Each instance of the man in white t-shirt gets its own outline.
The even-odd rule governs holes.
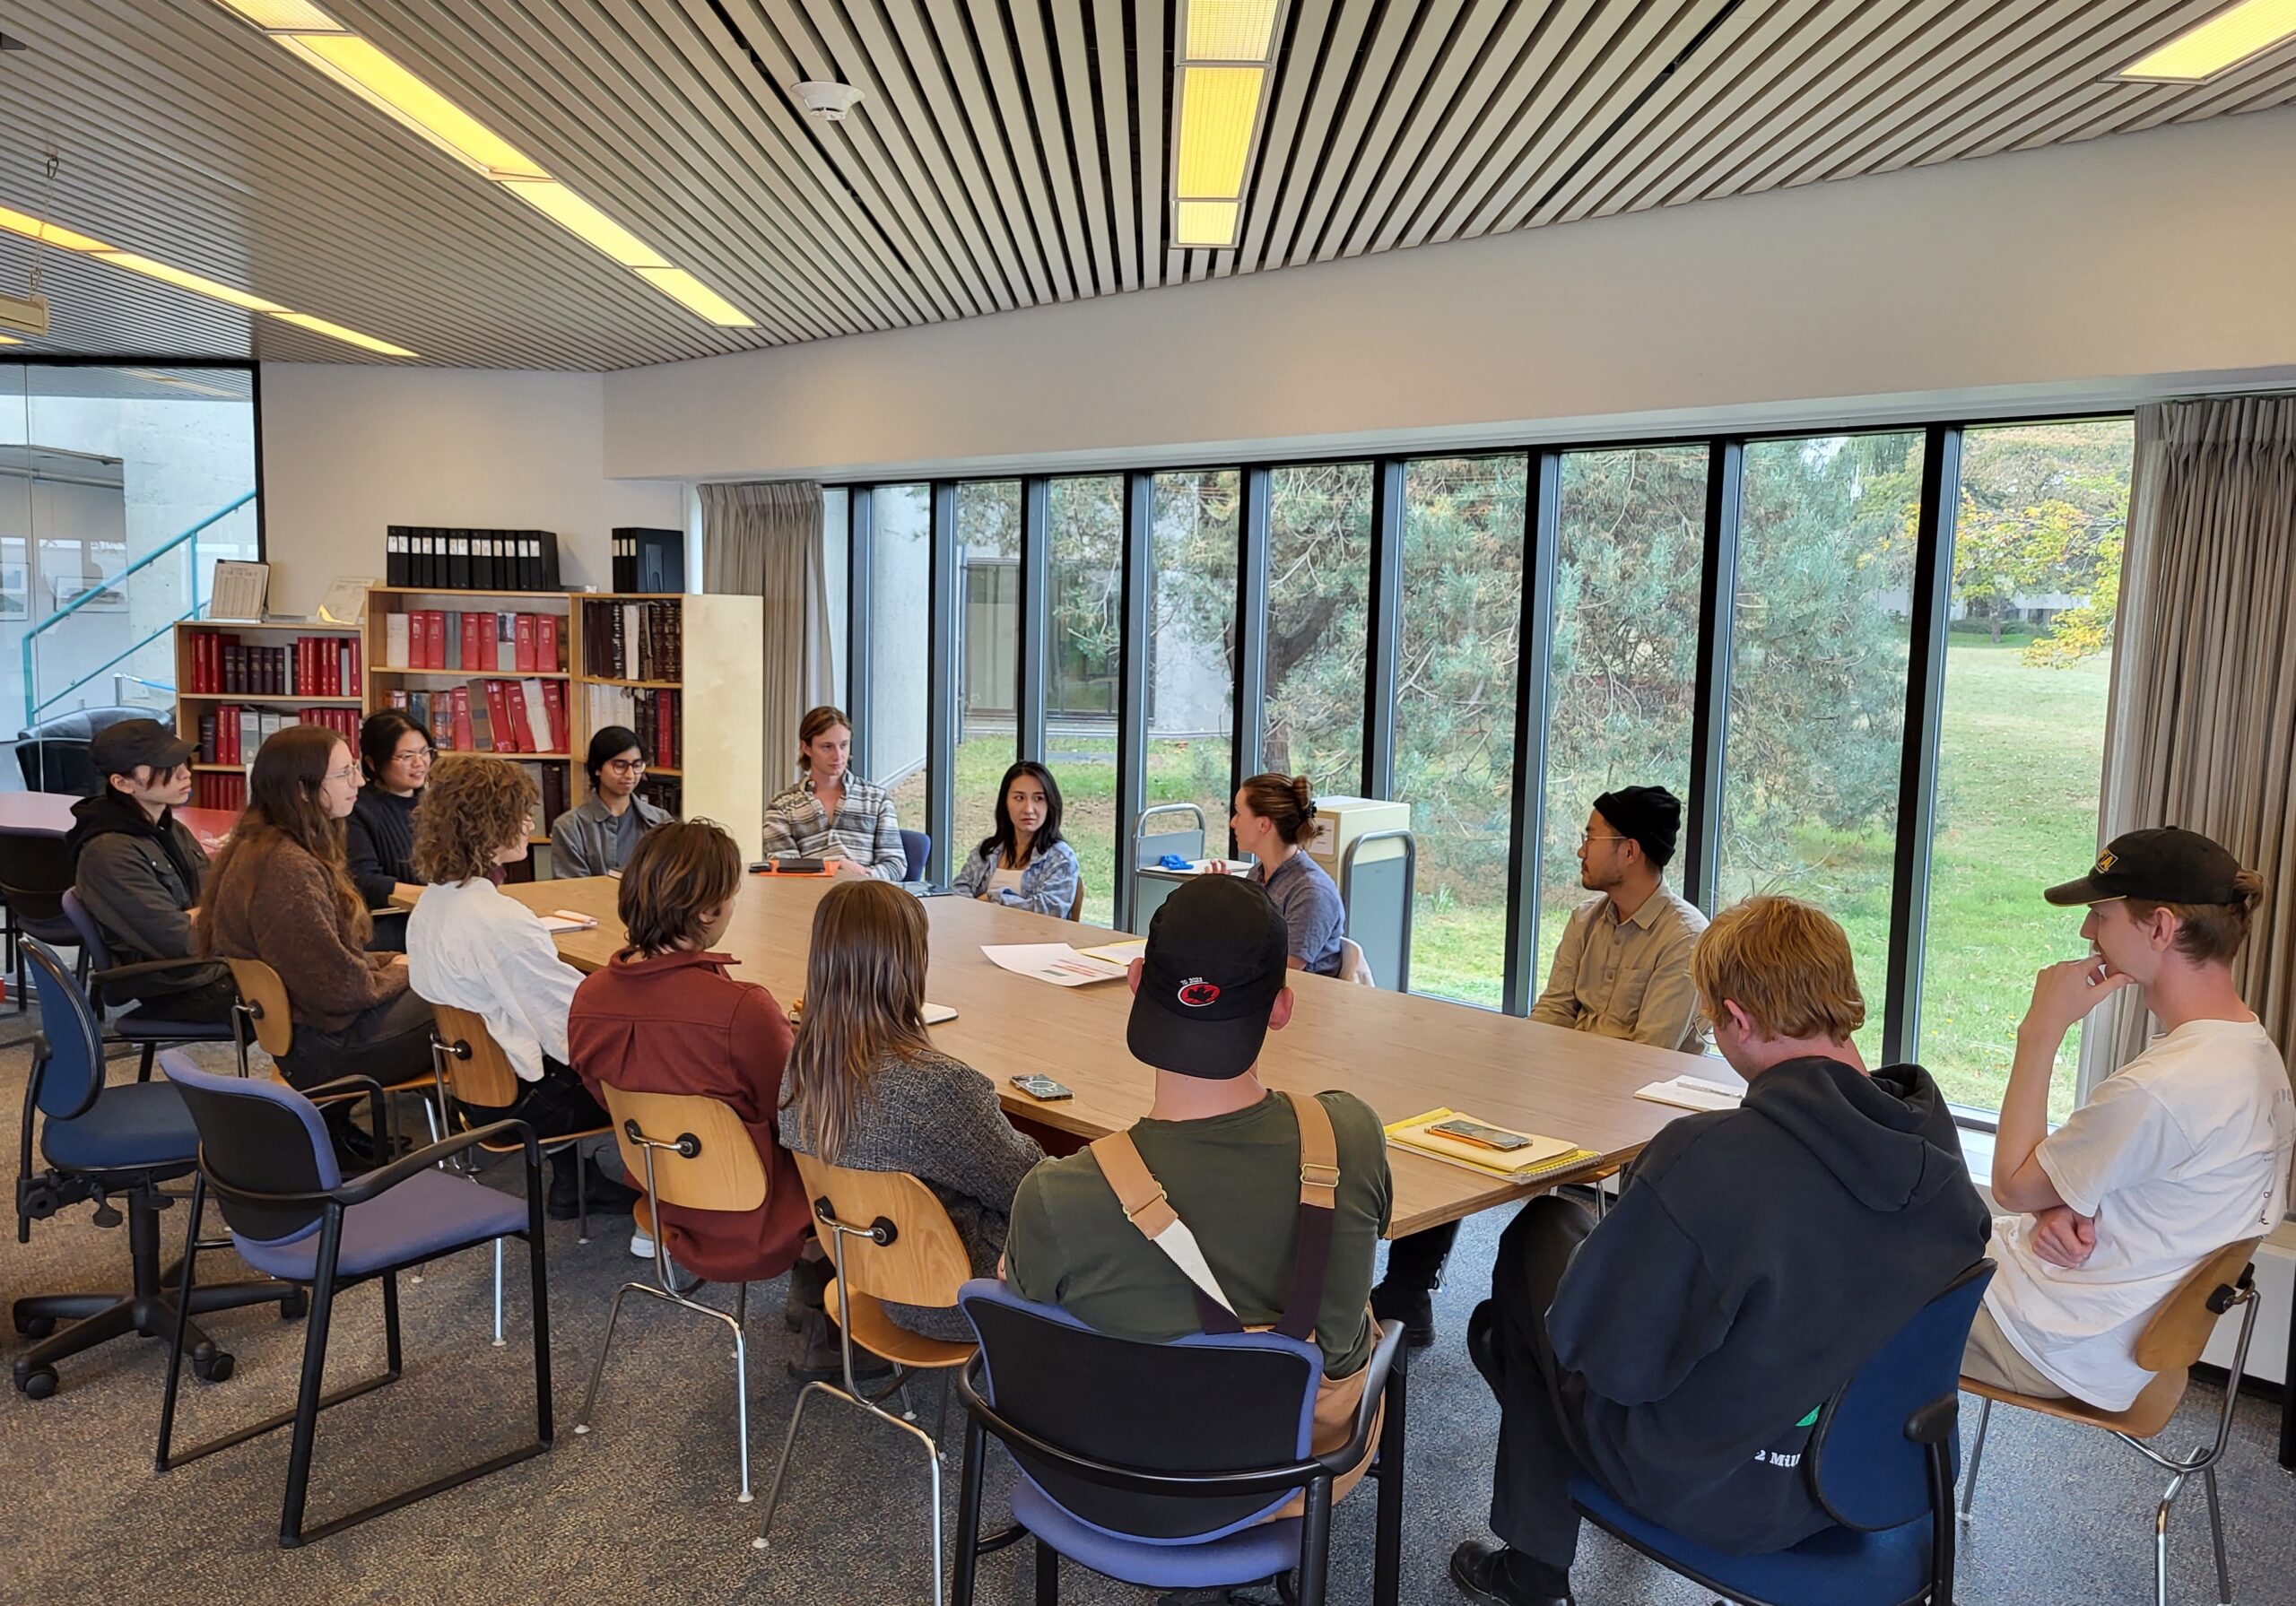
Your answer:
[[[1996,1205],[2022,1213],[1996,1220],[1990,1254],[1998,1265],[1964,1354],[1965,1375],[2040,1397],[2073,1397],[2109,1411],[2127,1409],[2152,1377],[2135,1360],[2135,1342],[2149,1317],[2200,1262],[2228,1244],[2267,1233],[2286,1211],[2296,1109],[2282,1056],[2238,993],[2230,970],[2263,892],[2260,878],[2205,836],[2165,827],[2116,838],[2085,877],[2047,890],[2051,904],[2090,906],[2081,933],[2093,945],[2090,957],[2043,968],[2020,1029],[1998,1130],[1991,1184]],[[2101,1085],[2056,1133],[2046,1123],[2053,1062],[2066,1031],[2108,995],[2133,983],[2161,1029],[2144,1052]]]

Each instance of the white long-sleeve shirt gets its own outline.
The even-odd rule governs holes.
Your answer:
[[[544,1075],[544,1056],[569,1064],[568,1016],[580,975],[559,957],[553,939],[536,916],[483,878],[459,883],[436,883],[426,887],[409,917],[406,938],[411,985],[427,1002],[467,1010],[481,1016],[521,1080],[538,1082]]]

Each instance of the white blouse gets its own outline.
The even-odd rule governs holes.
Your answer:
[[[522,1081],[541,1081],[544,1055],[569,1063],[568,1017],[580,975],[560,958],[553,938],[536,916],[485,878],[427,886],[409,916],[406,936],[411,987],[423,1000],[479,1013]]]

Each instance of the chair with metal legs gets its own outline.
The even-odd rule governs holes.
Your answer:
[[[656,1202],[687,1210],[751,1213],[766,1202],[769,1181],[755,1140],[731,1107],[705,1096],[630,1091],[601,1085],[628,1172],[644,1182],[643,1205]],[[626,1281],[614,1296],[605,1333],[573,1432],[587,1435],[623,1300],[635,1292],[726,1324],[732,1331],[735,1365],[735,1399],[740,1503],[751,1503],[746,1372],[746,1277],[739,1283],[732,1313],[692,1298],[701,1285],[699,1280],[681,1289],[668,1252],[667,1233],[657,1221],[651,1228],[656,1282]],[[759,1263],[760,1277],[780,1275],[783,1267]]]
[[[2207,1499],[2221,1606],[2229,1606],[2232,1600],[2215,1468],[2228,1447],[2243,1370],[2258,1309],[2250,1262],[2260,1237],[2228,1245],[2201,1263],[2149,1318],[2134,1351],[2137,1364],[2156,1376],[2126,1411],[2105,1411],[2073,1399],[2029,1396],[1963,1376],[1959,1387],[1983,1401],[1963,1486],[1961,1517],[1970,1519],[1992,1403],[1998,1402],[2111,1432],[2170,1476],[2155,1510],[2153,1530],[2156,1606],[2168,1606],[2167,1535],[2169,1518],[2186,1482],[2197,1473]],[[2233,1358],[2213,1438],[2179,1460],[2147,1443],[2167,1429],[2187,1390],[2191,1367],[2198,1361],[2222,1315],[2236,1307],[2241,1312]]]
[[[283,983],[274,968],[260,959],[228,958],[222,961],[231,973],[239,1001],[233,1020],[233,1033],[242,1076],[248,1072],[248,1038],[251,1034],[257,1044],[277,1063],[291,1051],[293,1037],[291,1005]],[[433,1144],[447,1135],[443,1107],[432,1106],[437,1080],[434,1072],[410,1077],[381,1088],[386,1098],[412,1094],[420,1101]]]
[[[924,1447],[930,1478],[931,1599],[938,1606],[943,1598],[940,1430],[945,1426],[949,1374],[971,1360],[978,1345],[923,1338],[896,1325],[883,1309],[884,1303],[953,1309],[971,1273],[969,1254],[941,1202],[917,1178],[905,1173],[865,1171],[827,1164],[800,1152],[794,1157],[821,1232],[827,1236],[835,1278],[824,1293],[824,1305],[837,1314],[843,1386],[810,1381],[801,1393],[785,1438],[755,1546],[765,1549],[806,1407],[816,1393],[844,1402],[910,1435]],[[944,1373],[941,1415],[933,1436],[916,1426],[905,1389],[909,1373],[926,1370]],[[894,1381],[873,1397],[855,1381],[854,1350],[857,1342],[895,1366]],[[901,1392],[907,1413],[896,1417],[878,1402],[893,1392]]]
[[[198,1125],[200,1159],[191,1202],[192,1247],[184,1261],[176,1336],[160,1425],[155,1463],[161,1473],[291,1424],[292,1434],[280,1531],[282,1548],[293,1548],[540,1454],[553,1440],[540,1148],[526,1137],[527,1198],[523,1201],[445,1169],[439,1162],[480,1142],[518,1131],[524,1124],[511,1120],[458,1135],[349,1179],[342,1177],[322,1114],[313,1098],[278,1081],[200,1072],[175,1050],[161,1063]],[[522,1237],[529,1245],[536,1435],[533,1441],[308,1528],[304,1521],[319,1411],[398,1380],[403,1369],[396,1273],[402,1269],[506,1236]],[[248,1265],[312,1291],[300,1384],[294,1408],[188,1450],[171,1448],[186,1310],[195,1296],[198,1228],[211,1192],[230,1228],[232,1246]],[[344,1290],[367,1280],[380,1280],[387,1365],[381,1375],[322,1393],[334,1307]],[[370,1100],[378,1131],[389,1131],[381,1088],[370,1078],[345,1077],[312,1093],[359,1091]]]

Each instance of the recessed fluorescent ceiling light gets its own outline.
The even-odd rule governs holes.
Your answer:
[[[1185,24],[1183,59],[1193,61],[1265,61],[1271,53],[1279,0],[1189,0]]]
[[[307,327],[341,341],[389,355],[413,358],[415,352],[307,314],[291,312],[276,303],[171,265],[115,247],[100,240],[49,224],[7,208],[0,207],[0,229],[55,246],[201,296]]]
[[[23,343],[19,338],[8,335],[0,335],[0,344],[8,344],[12,345]]]
[[[2209,79],[2296,36],[2296,0],[2240,0],[2138,60],[2118,75],[2126,80],[2196,82]]]
[[[1203,246],[1224,248],[1233,244],[1241,204],[1235,201],[1180,201],[1176,206],[1176,244]]]
[[[1183,69],[1182,108],[1177,182],[1182,199],[1239,197],[1249,152],[1265,71],[1259,67],[1191,66]]]
[[[346,29],[309,0],[216,0],[265,30],[273,39],[484,178],[501,185],[581,240],[712,323],[729,327],[754,326],[746,314],[554,178],[545,168],[367,39]]]

